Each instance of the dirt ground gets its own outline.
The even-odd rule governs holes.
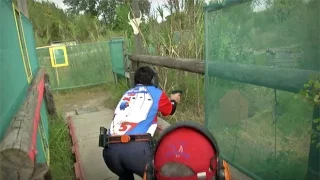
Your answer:
[[[55,92],[54,95],[56,106],[58,111],[62,113],[64,113],[76,110],[76,109],[90,107],[106,106],[107,104],[108,99],[110,99],[110,94],[102,87],[93,87],[95,88],[91,88],[79,90],[73,90],[61,92]]]

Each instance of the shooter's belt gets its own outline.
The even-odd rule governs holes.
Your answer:
[[[152,140],[152,138],[150,134],[145,134],[147,135],[129,135],[113,136],[107,136],[107,143],[112,144],[116,143],[120,143],[137,142],[148,142]]]

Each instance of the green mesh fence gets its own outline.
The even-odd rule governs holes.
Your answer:
[[[62,89],[67,89],[101,84],[113,81],[110,56],[108,42],[98,42],[96,43],[84,44],[72,45],[66,47],[66,53],[68,58],[69,64],[68,66],[58,67],[52,67],[51,62],[49,51],[49,47],[45,48],[37,48],[37,52],[40,65],[46,68],[50,77],[51,82],[53,90]],[[55,54],[56,58],[57,64],[64,62],[65,60],[59,51]]]
[[[223,158],[255,179],[291,180],[312,179],[318,177],[319,155],[313,154],[308,162],[311,136],[310,132],[313,116],[313,106],[296,97],[296,94],[279,90],[218,78],[209,74],[215,74],[209,71],[216,62],[256,66],[281,67],[293,69],[300,69],[320,71],[319,22],[319,9],[320,5],[318,0],[305,0],[243,1],[229,0],[219,4],[212,4],[206,7],[205,11],[206,67],[206,125],[212,132],[217,139]],[[305,174],[313,173],[313,178]],[[262,75],[252,73],[253,77]]]

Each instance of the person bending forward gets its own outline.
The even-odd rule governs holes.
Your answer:
[[[106,164],[112,172],[119,176],[119,180],[134,180],[133,173],[143,177],[145,165],[152,160],[151,140],[157,128],[157,113],[160,112],[164,116],[173,115],[180,100],[180,94],[172,94],[170,100],[164,92],[156,87],[153,83],[157,75],[153,69],[149,67],[141,67],[135,72],[134,79],[135,87],[124,93],[115,110],[114,117],[108,132],[109,146],[103,149],[103,157]]]

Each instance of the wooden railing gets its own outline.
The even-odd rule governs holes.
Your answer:
[[[209,62],[206,67],[209,76],[216,77],[233,81],[255,85],[296,93],[303,89],[305,83],[307,83],[311,75],[316,75],[320,76],[318,71],[295,69],[284,68],[276,67],[260,66],[239,64],[228,63],[214,62]],[[195,73],[201,74],[205,74],[205,62],[202,60],[191,59],[177,58],[156,56],[140,55],[130,55],[128,60],[132,61],[133,67],[138,67],[139,63],[143,63],[185,71]]]

